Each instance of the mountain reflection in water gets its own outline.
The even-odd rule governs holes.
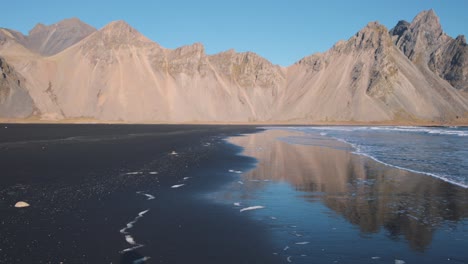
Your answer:
[[[468,218],[468,190],[432,177],[413,173],[381,164],[369,158],[353,154],[349,145],[321,135],[305,135],[300,133],[278,130],[267,130],[263,132],[242,137],[232,137],[229,141],[244,148],[244,155],[255,157],[258,161],[257,167],[243,175],[245,184],[241,190],[241,197],[247,197],[256,191],[260,191],[272,182],[286,182],[292,185],[302,198],[313,203],[320,202],[360,229],[361,235],[367,235],[379,232],[384,229],[388,237],[394,240],[404,237],[413,250],[423,251],[429,247],[436,231],[444,224],[456,226],[457,222]]]

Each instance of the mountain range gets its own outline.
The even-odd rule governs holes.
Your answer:
[[[377,22],[371,22],[346,41],[339,41],[328,51],[311,55],[287,67],[275,65],[255,53],[230,50],[212,55],[206,54],[203,44],[197,43],[175,49],[168,49],[147,38],[123,21],[112,22],[98,30],[75,18],[65,20],[49,26],[38,24],[26,35],[10,29],[0,28],[0,119],[10,121],[34,122],[108,122],[143,123],[256,123],[347,124],[360,123],[405,124],[468,124],[468,49],[464,35],[453,38],[443,32],[439,19],[432,9],[417,15],[412,22],[400,21],[391,31]]]

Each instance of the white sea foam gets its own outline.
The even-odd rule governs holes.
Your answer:
[[[366,153],[358,152],[354,151],[356,152],[351,152],[354,154],[364,156],[369,158],[384,165],[406,171],[429,176],[437,178],[444,181],[458,186],[464,188],[468,188],[468,185],[466,184],[461,183],[447,178],[447,176],[441,175],[440,175],[433,173],[425,172],[402,167],[384,162],[380,160],[373,156]]]
[[[186,184],[177,184],[179,185],[174,185],[170,187],[172,188],[179,188],[185,185]]]
[[[288,127],[287,129],[298,131],[307,132],[312,130],[314,131],[318,130],[319,131],[357,131],[368,130],[391,131],[395,131],[413,133],[421,133],[432,134],[447,135],[468,136],[468,131],[446,130],[439,128],[411,127],[413,126],[400,126],[398,127]],[[449,183],[454,184],[460,187],[464,188],[468,188],[468,184],[463,183],[456,181],[452,179],[447,175],[442,175],[434,173],[416,170],[387,163],[368,153],[362,150],[360,146],[352,143],[344,139],[333,136],[329,136],[329,137],[346,144],[350,146],[354,149],[353,154],[364,156],[382,164],[398,169],[429,176],[434,177]],[[284,129],[283,127],[278,129]]]
[[[239,184],[243,185],[244,183],[242,181],[238,181]]]
[[[243,172],[241,171],[231,169],[229,169],[229,172],[232,173],[240,174]]]
[[[287,262],[291,263],[292,261],[292,257],[290,256],[287,257]]]
[[[158,174],[158,172],[156,171],[152,171],[150,172],[149,173],[149,174],[154,175]]]
[[[183,180],[185,181],[191,178],[189,177],[184,177]]]
[[[235,202],[234,205],[235,206],[239,206],[237,207],[241,206],[239,202]]]
[[[307,241],[302,241],[304,242],[297,242],[294,244],[299,245],[305,245],[311,243]]]
[[[263,206],[251,206],[249,207],[248,207],[240,209],[240,212],[255,210],[266,208]]]

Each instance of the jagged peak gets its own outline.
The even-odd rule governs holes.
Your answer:
[[[399,20],[395,27],[390,30],[390,33],[392,36],[397,35],[401,35],[406,31],[408,30],[411,24],[408,21],[404,20]]]
[[[436,14],[433,9],[423,11],[418,14],[413,20],[410,27],[414,28],[418,27],[430,28],[431,30],[432,31],[437,33],[442,32],[442,28],[441,26],[439,17]]]
[[[435,21],[439,22],[439,17],[438,17],[433,9],[428,9],[430,10],[425,10],[421,12],[417,15],[416,16],[413,21],[414,22],[423,21],[421,22]]]
[[[460,43],[464,45],[468,44],[466,43],[466,39],[464,35],[458,35],[455,40]]]
[[[178,48],[175,50],[174,51],[178,56],[197,55],[201,56],[204,55],[205,55],[205,49],[203,44],[198,42],[197,42],[190,45],[186,45]]]
[[[386,27],[376,21],[367,24],[364,28],[359,31],[351,38],[344,44],[337,43],[332,50],[338,51],[342,51],[344,47],[347,51],[359,49],[375,49],[381,47],[387,47],[392,45],[390,35]]]

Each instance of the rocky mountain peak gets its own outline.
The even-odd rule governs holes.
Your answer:
[[[423,11],[418,14],[413,20],[412,22],[413,28],[416,27],[426,27],[432,29],[436,31],[442,31],[442,29],[439,18],[434,11],[434,10],[430,9],[430,10]]]
[[[466,43],[466,39],[464,35],[459,35],[456,37],[456,41],[460,44],[465,45],[468,43]]]
[[[466,40],[464,36],[458,36],[455,40],[444,33],[437,15],[432,9],[419,13],[410,24],[401,21],[390,31],[394,44],[413,62],[420,67],[428,68],[442,78],[446,80],[454,87],[461,90],[468,90],[468,72],[467,68],[468,48],[466,45]]]
[[[252,87],[257,86],[265,88],[276,88],[284,82],[285,77],[279,66],[273,64],[269,61],[254,52],[246,52],[238,53],[232,49],[221,53],[210,56],[209,59],[212,65],[222,74],[229,77],[243,87]]]
[[[205,49],[202,43],[195,43],[194,44],[181,47],[174,50],[174,54],[177,56],[196,56],[199,58],[201,58],[203,56],[205,56]]]
[[[408,30],[411,24],[408,22],[404,20],[400,20],[394,28],[389,31],[390,35],[398,35],[398,36],[403,34],[404,32]]]
[[[117,48],[125,46],[135,46],[156,45],[156,44],[144,36],[138,31],[123,20],[118,20],[120,21],[115,21],[108,24],[98,31],[91,35],[81,45],[84,50],[90,50],[97,49],[101,50],[105,52],[110,49]]]
[[[370,22],[362,29],[358,32],[346,42],[340,42],[336,44],[333,48],[333,52],[345,52],[347,53],[355,51],[363,51],[373,49],[386,48],[392,45],[392,42],[388,31],[386,27],[377,22]]]
[[[419,13],[410,24],[404,22],[400,22],[389,32],[393,36],[393,40],[396,46],[412,61],[421,60],[421,62],[427,61],[427,56],[444,43],[448,41],[449,38],[443,31],[438,17],[433,10],[429,10]]]

